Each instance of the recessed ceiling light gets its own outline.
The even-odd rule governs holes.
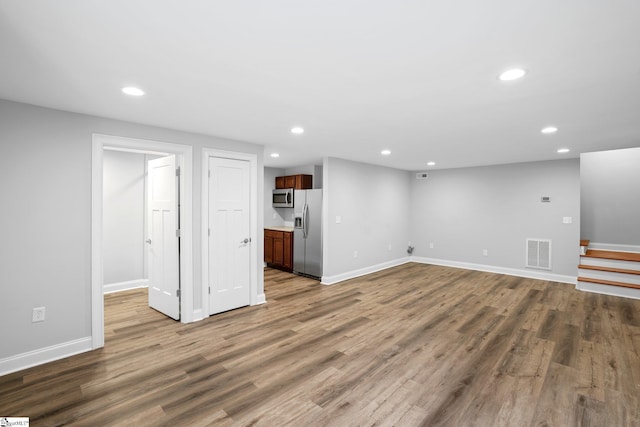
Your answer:
[[[279,153],[274,153],[276,152],[272,153],[271,152],[270,157],[274,158],[278,158],[280,156]]]
[[[519,79],[523,77],[526,73],[525,69],[515,68],[514,69],[510,69],[505,71],[499,75],[499,79],[503,81],[510,81]]]
[[[427,163],[427,166],[434,166],[436,163],[432,161],[431,161]]]
[[[557,153],[566,153],[570,151],[568,148],[561,148],[557,150]]]
[[[381,152],[382,155],[390,155],[391,153],[391,151],[387,149],[383,150]]]
[[[541,131],[541,133],[546,134],[552,134],[557,132],[558,130],[558,128],[554,126],[550,126],[543,128]]]
[[[142,96],[146,93],[145,92],[139,88],[131,86],[127,87],[122,88],[122,92],[128,95],[135,96]]]
[[[291,128],[291,133],[296,134],[300,134],[304,133],[304,129],[301,127],[298,126]]]

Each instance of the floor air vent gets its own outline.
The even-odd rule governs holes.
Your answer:
[[[527,250],[526,259],[526,267],[551,270],[551,240],[547,239],[526,239]]]

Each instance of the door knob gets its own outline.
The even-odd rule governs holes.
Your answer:
[[[151,242],[151,238],[150,240],[149,238],[145,240],[146,243],[151,244],[152,240]]]
[[[245,238],[245,239],[241,241],[241,243],[246,244],[250,242],[250,239],[249,238]]]

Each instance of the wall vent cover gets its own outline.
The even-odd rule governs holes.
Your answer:
[[[427,179],[428,177],[428,173],[426,172],[420,172],[416,173],[416,179],[423,180]]]
[[[552,241],[549,239],[540,239],[526,238],[526,267],[540,269],[551,270],[551,249]]]

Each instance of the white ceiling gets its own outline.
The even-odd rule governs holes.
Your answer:
[[[326,155],[409,170],[427,170],[426,161],[437,161],[435,169],[575,157],[583,152],[640,146],[640,1],[636,0],[233,0],[224,1],[204,0],[0,0],[0,98],[89,114],[229,138],[265,145],[265,165],[281,167],[318,163]],[[507,83],[497,80],[498,73],[515,65],[529,70],[523,80]],[[138,85],[148,93],[142,98],[130,98],[119,91],[124,85]],[[541,135],[540,128],[552,124],[560,129],[555,135]],[[292,135],[288,130],[296,124],[305,127],[304,135]],[[555,153],[560,146],[572,149],[567,155]],[[279,160],[268,157],[273,150],[281,153]],[[389,157],[379,155],[385,147],[393,152]]]

